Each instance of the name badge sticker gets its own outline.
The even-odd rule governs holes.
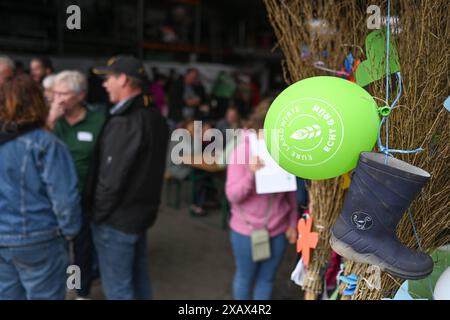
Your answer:
[[[93,134],[89,132],[78,132],[78,133],[77,137],[79,141],[92,142],[93,140]]]

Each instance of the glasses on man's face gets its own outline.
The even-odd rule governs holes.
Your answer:
[[[72,91],[57,91],[53,90],[52,92],[55,98],[56,97],[69,97],[73,95],[74,95]]]

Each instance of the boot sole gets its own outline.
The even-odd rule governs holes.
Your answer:
[[[390,274],[397,277],[410,280],[416,280],[426,278],[433,271],[433,267],[429,271],[418,273],[405,272],[404,270],[399,269],[387,264],[381,259],[374,254],[366,253],[363,254],[356,251],[349,245],[342,241],[336,238],[333,233],[331,233],[330,244],[333,250],[341,256],[358,263],[368,264],[378,266],[381,270]]]

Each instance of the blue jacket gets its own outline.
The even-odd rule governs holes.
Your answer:
[[[81,217],[80,198],[77,188],[77,179],[74,164],[70,154],[65,145],[49,132],[43,129],[37,129],[21,134],[12,135],[0,130],[0,246],[22,246],[50,240],[60,236],[74,236],[79,232],[81,225]]]

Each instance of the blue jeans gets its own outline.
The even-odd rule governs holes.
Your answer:
[[[231,230],[231,243],[236,265],[236,272],[234,276],[233,287],[233,295],[235,300],[267,300],[271,299],[274,278],[277,270],[282,260],[287,244],[287,240],[284,233],[270,239],[271,251],[271,257],[266,260],[258,262],[253,262],[251,250],[251,238]]]
[[[151,299],[151,290],[147,259],[146,240],[145,234],[127,234],[109,226],[105,225],[97,225],[93,224],[92,227],[94,244],[97,252],[101,279],[104,293],[107,299],[114,300],[147,300]]]
[[[69,263],[67,242],[62,238],[57,238],[49,241],[31,245],[14,247],[0,247],[0,300],[23,300],[27,299],[32,300],[62,300],[65,298],[67,275],[66,271]]]
[[[305,180],[297,177],[296,179],[297,181],[297,189],[296,193],[297,199],[297,204],[300,206],[304,207],[308,207],[309,199],[308,193]]]
[[[73,243],[74,257],[74,264],[79,266],[81,274],[80,285],[82,286],[77,291],[78,296],[82,297],[86,297],[90,294],[91,284],[96,277],[96,273],[94,268],[95,258],[95,251],[92,236],[91,223],[90,223],[87,215],[83,213],[82,220],[82,225],[80,231],[75,238]]]

